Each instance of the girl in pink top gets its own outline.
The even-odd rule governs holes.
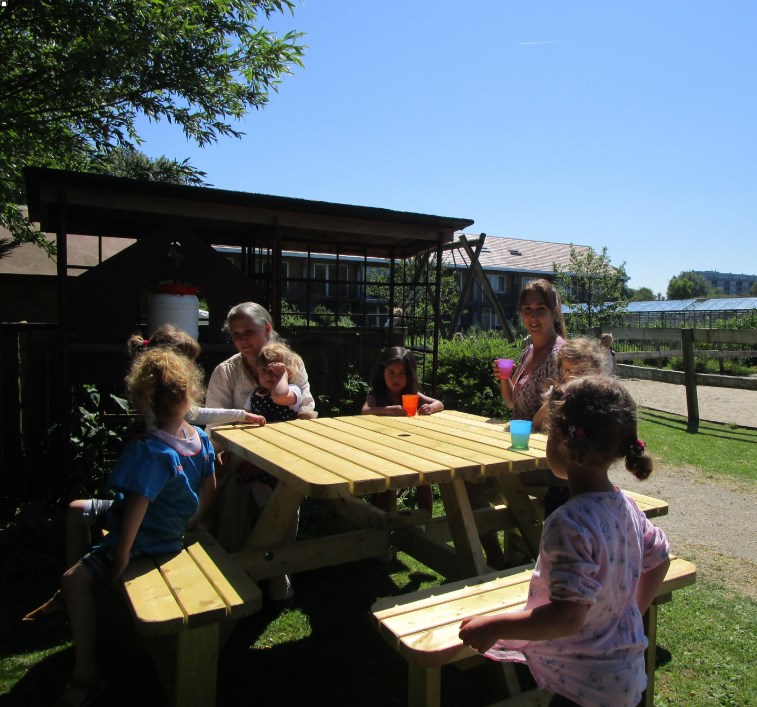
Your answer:
[[[570,381],[552,392],[549,403],[547,457],[554,474],[569,481],[571,496],[567,503],[554,511],[544,524],[540,549],[525,608],[517,612],[464,619],[460,629],[460,640],[492,659],[526,661],[538,685],[555,693],[552,704],[585,706],[636,707],[646,685],[644,653],[647,644],[641,617],[653,600],[669,567],[669,544],[663,531],[653,526],[635,504],[608,480],[608,467],[616,460],[624,457],[626,468],[641,480],[648,477],[654,465],[637,433],[635,404],[625,388],[607,376],[589,376]]]

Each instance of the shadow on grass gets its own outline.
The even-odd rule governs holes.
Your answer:
[[[697,431],[690,433],[708,437],[757,444],[757,432],[751,428],[740,426],[705,422],[701,420]],[[690,432],[687,419],[681,416],[657,412],[653,412],[646,408],[640,408],[638,413],[639,419],[674,430],[684,432]]]

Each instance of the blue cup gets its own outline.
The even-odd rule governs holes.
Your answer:
[[[529,445],[529,440],[532,424],[531,420],[511,420],[510,425],[510,429],[512,444],[513,449],[528,449]]]

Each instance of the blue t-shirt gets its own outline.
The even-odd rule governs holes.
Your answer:
[[[116,547],[122,524],[126,493],[137,493],[148,498],[150,502],[132,547],[132,554],[156,554],[180,551],[181,541],[189,520],[197,510],[199,502],[199,490],[203,480],[214,474],[214,450],[206,432],[196,427],[202,445],[196,454],[189,455],[181,453],[152,433],[128,442],[109,478],[108,486],[119,493],[111,509],[106,526],[109,532],[103,542],[104,546]]]

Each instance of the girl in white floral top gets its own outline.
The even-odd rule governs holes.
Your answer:
[[[646,686],[644,651],[647,645],[641,617],[655,597],[667,571],[669,546],[665,533],[651,524],[634,502],[607,478],[611,463],[624,457],[626,468],[638,478],[646,479],[654,465],[637,433],[635,403],[624,388],[608,376],[588,376],[572,380],[552,392],[549,405],[547,457],[553,471],[570,483],[571,498],[548,518],[544,525],[539,553],[525,608],[516,612],[465,619],[460,626],[460,640],[492,659],[525,661],[539,686],[556,694],[550,705],[577,705],[587,707],[636,707]]]

